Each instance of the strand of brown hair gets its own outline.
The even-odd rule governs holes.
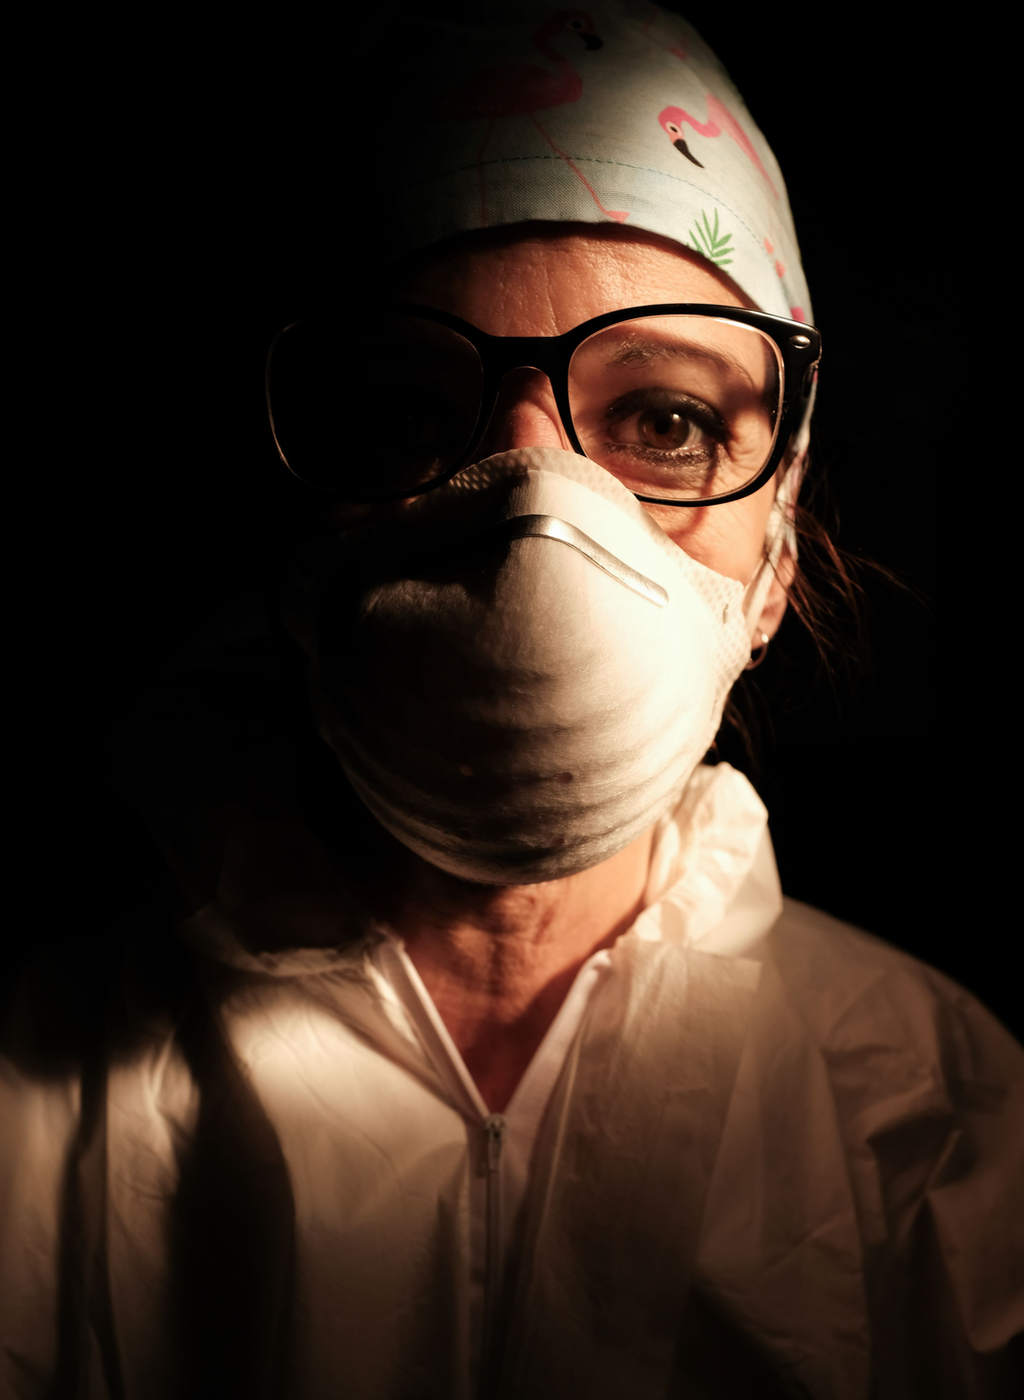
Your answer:
[[[824,681],[829,685],[838,703],[840,689],[854,687],[871,673],[866,582],[875,581],[916,597],[915,591],[894,572],[867,556],[839,545],[840,518],[828,486],[826,472],[806,470],[802,500],[795,505],[792,522],[797,542],[797,568],[787,592],[789,608],[812,642],[817,665],[807,684],[807,690]],[[771,709],[764,705],[758,672],[742,673],[727,702],[723,721],[736,733],[753,768],[758,770],[762,723],[771,724]]]

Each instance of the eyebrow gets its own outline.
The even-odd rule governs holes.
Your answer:
[[[606,362],[605,368],[618,368],[626,366],[644,364],[657,359],[707,360],[725,371],[737,372],[745,378],[752,388],[756,387],[747,368],[739,361],[717,350],[707,349],[682,342],[669,342],[659,339],[633,335],[626,340],[621,350]]]

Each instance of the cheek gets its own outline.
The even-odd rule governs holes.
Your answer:
[[[662,531],[692,558],[716,572],[745,584],[749,582],[763,559],[764,542],[774,491],[773,486],[740,501],[718,506],[693,509],[646,506]]]

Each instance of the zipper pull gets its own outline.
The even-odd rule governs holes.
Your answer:
[[[491,1114],[484,1121],[484,1126],[486,1142],[486,1163],[488,1175],[497,1172],[500,1160],[506,1126],[506,1121],[501,1114]]]

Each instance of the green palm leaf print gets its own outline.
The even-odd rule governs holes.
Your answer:
[[[719,266],[728,265],[733,259],[727,255],[736,250],[730,245],[731,233],[719,234],[719,216],[716,208],[714,212],[714,222],[713,227],[705,211],[701,211],[702,227],[699,221],[690,231],[695,250]]]

